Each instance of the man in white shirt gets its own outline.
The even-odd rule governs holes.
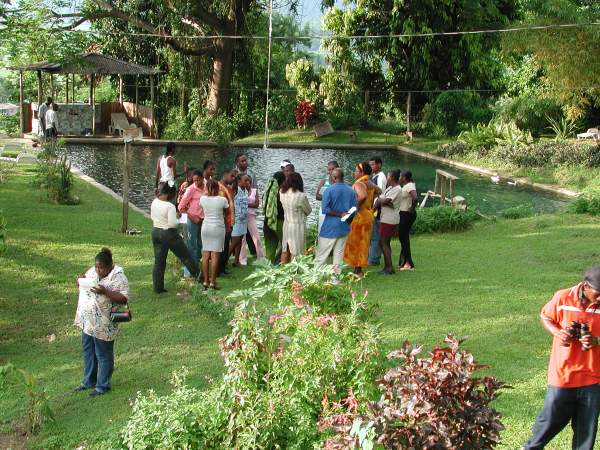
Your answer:
[[[368,262],[372,266],[376,266],[380,264],[381,254],[381,249],[379,244],[380,236],[379,232],[380,224],[380,207],[375,212],[375,216],[372,230]],[[372,170],[371,181],[381,189],[381,192],[385,192],[387,185],[387,178],[382,169],[382,161],[379,156],[375,156],[369,159],[369,164]]]
[[[53,101],[52,97],[47,97],[46,102],[39,105],[38,114],[38,127],[40,136],[45,137],[46,121],[45,117],[48,110]]]
[[[52,107],[49,107],[45,115],[45,128],[46,132],[45,135],[47,139],[55,139],[58,135],[58,124],[57,115],[58,107],[56,104],[52,104]]]

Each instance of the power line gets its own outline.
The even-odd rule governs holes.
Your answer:
[[[353,35],[352,36],[327,34],[299,36],[272,36],[272,40],[331,39],[351,40],[374,39],[407,38],[415,38],[449,36],[470,35],[517,32],[526,31],[535,31],[557,29],[568,29],[584,27],[600,26],[600,22],[589,22],[591,23],[560,24],[529,26],[499,29],[489,29],[464,31],[394,34],[366,35]],[[212,40],[217,39],[252,40],[268,40],[270,36],[254,35],[175,35],[152,33],[98,31],[94,30],[62,29],[64,30],[51,30],[54,32],[62,32],[111,35],[137,37],[152,37],[166,39]]]

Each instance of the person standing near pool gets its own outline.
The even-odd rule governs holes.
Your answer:
[[[248,232],[245,239],[248,241],[248,248],[251,241],[253,243],[256,253],[255,255],[257,260],[262,260],[265,256],[262,247],[259,229],[258,228],[256,218],[257,210],[259,206],[259,194],[257,188],[251,188],[248,198],[248,212],[247,216],[248,226]],[[247,265],[247,254],[245,246],[243,241],[240,253],[240,265]],[[249,235],[251,239],[247,239]]]
[[[198,263],[194,261],[191,255],[177,230],[178,220],[176,209],[172,202],[176,194],[175,186],[168,183],[159,183],[157,191],[157,198],[154,199],[151,205],[151,218],[153,222],[152,239],[154,250],[153,287],[155,293],[160,294],[168,291],[164,288],[164,275],[166,266],[166,262],[169,250],[173,252],[188,270],[193,278],[197,278],[199,274],[199,270]]]
[[[207,194],[201,198],[200,204],[204,211],[204,221],[201,233],[203,253],[202,260],[203,285],[205,289],[211,288],[218,289],[216,282],[217,275],[219,271],[220,256],[223,251],[226,237],[226,232],[225,219],[229,205],[227,198],[221,195],[219,184],[216,180],[207,180],[206,187]]]
[[[257,188],[257,181],[256,177],[254,173],[248,166],[248,160],[247,155],[243,153],[240,153],[235,156],[235,167],[233,168],[237,170],[238,175],[248,175],[251,179],[251,188]]]
[[[55,139],[58,135],[58,131],[59,127],[58,122],[58,114],[57,116],[58,106],[53,103],[49,106],[45,116],[45,125],[46,135],[45,135],[47,139]]]
[[[205,183],[209,180],[213,178],[216,170],[216,167],[213,161],[207,160],[206,160],[203,165],[203,175]]]
[[[250,176],[246,175],[238,175],[237,180],[237,191],[234,198],[235,220],[231,235],[231,248],[230,253],[234,255],[234,267],[240,267],[240,253],[243,241],[248,229],[248,195],[251,188],[252,181]]]
[[[376,266],[380,264],[381,254],[381,249],[379,243],[380,233],[379,235],[380,221],[380,208],[374,206],[374,220],[369,251],[369,265]],[[387,186],[386,183],[386,176],[382,169],[382,160],[379,156],[375,156],[368,161],[372,171],[371,176],[371,181],[378,186],[381,192],[384,192]]]
[[[351,225],[351,230],[347,240],[344,252],[344,259],[345,263],[355,268],[353,272],[355,275],[362,276],[363,267],[368,266],[369,249],[373,224],[373,211],[374,197],[380,194],[381,190],[370,180],[371,168],[367,161],[357,164],[354,172],[355,182],[352,188],[355,192],[358,211]]]
[[[324,193],[322,199],[321,210],[325,217],[319,233],[317,248],[315,258],[316,264],[324,264],[329,255],[333,252],[333,262],[336,272],[339,272],[343,261],[344,250],[347,238],[350,231],[350,225],[340,219],[352,208],[356,206],[356,195],[352,188],[344,183],[344,174],[343,170],[339,168],[332,169],[331,176],[333,181]]]
[[[111,381],[114,365],[114,342],[119,330],[110,317],[113,304],[124,304],[128,302],[129,294],[129,284],[122,268],[114,264],[111,251],[107,248],[102,248],[95,258],[95,266],[87,270],[81,278],[91,279],[95,286],[79,298],[74,324],[81,329],[81,335],[84,365],[82,381],[76,391],[94,389],[90,394],[91,398],[104,394],[111,389]]]
[[[187,215],[187,246],[193,260],[198,264],[202,251],[202,244],[200,235],[204,216],[204,212],[200,204],[200,200],[206,193],[202,171],[198,170],[194,170],[192,177],[192,183],[187,189],[179,205],[179,212]],[[184,277],[189,277],[192,275],[187,268],[184,268]]]
[[[414,270],[414,263],[412,259],[410,244],[410,231],[416,219],[416,209],[418,201],[416,186],[412,178],[412,173],[408,171],[401,172],[399,183],[401,187],[401,194],[399,220],[399,237],[401,248],[399,263],[399,271]]]
[[[45,134],[46,126],[46,121],[45,117],[48,110],[51,106],[53,102],[52,97],[47,97],[46,102],[39,105],[38,112],[38,130],[40,137],[45,138],[46,132]]]
[[[299,173],[290,173],[286,178],[280,190],[280,198],[284,213],[284,217],[282,241],[281,265],[289,262],[296,256],[304,254],[306,250],[306,242],[305,238],[306,230],[306,220],[312,210],[310,204],[306,195],[303,191],[303,180]]]
[[[228,203],[228,207],[226,211],[225,222],[225,226],[226,232],[223,250],[220,255],[219,266],[219,275],[226,275],[230,273],[227,270],[227,265],[229,258],[230,241],[232,231],[235,221],[235,210],[233,200],[237,187],[235,181],[235,172],[232,170],[226,170],[223,174],[221,179],[218,183],[219,189],[219,195],[225,198]]]
[[[322,201],[324,193],[329,186],[334,183],[332,176],[332,171],[340,166],[337,162],[333,160],[327,163],[327,176],[319,181],[315,197],[317,201]],[[322,205],[319,211],[319,219],[317,233],[319,233],[323,222],[325,218],[325,215],[322,210]]]
[[[162,182],[167,183],[171,182],[174,183],[177,175],[176,172],[175,147],[174,143],[168,143],[166,147],[165,154],[159,158],[157,162],[156,171],[155,186],[158,187],[158,184]]]
[[[548,385],[543,407],[537,418],[532,431],[532,437],[523,445],[522,450],[541,450],[570,422],[573,430],[572,450],[593,450],[596,438],[600,405],[600,265],[588,269],[584,274],[583,281],[571,288],[557,291],[552,298],[542,309],[540,317],[543,326],[553,337],[552,349],[548,369]],[[580,328],[579,337],[570,331],[574,322],[586,324],[587,332]]]
[[[263,232],[265,244],[265,255],[274,265],[277,261],[283,232],[284,212],[281,204],[279,190],[285,180],[285,176],[282,170],[274,173],[268,183],[263,196],[263,205],[264,217]]]
[[[375,200],[375,206],[380,209],[380,238],[379,242],[384,258],[384,268],[378,273],[386,275],[394,274],[393,264],[392,260],[391,239],[398,235],[398,226],[400,219],[399,215],[401,203],[401,186],[399,185],[400,171],[395,170],[388,173],[386,190]]]

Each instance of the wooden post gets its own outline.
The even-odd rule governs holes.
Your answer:
[[[119,74],[119,102],[122,108],[123,104],[123,79],[122,75]]]
[[[150,84],[151,96],[150,100],[151,102],[151,123],[150,136],[153,137],[157,137],[155,133],[156,128],[155,117],[155,95],[154,76],[150,74]]]
[[[51,73],[50,76],[50,94],[53,99],[54,100],[55,100],[55,96],[54,81],[54,74]]]
[[[411,107],[411,103],[412,99],[411,92],[408,92],[407,100],[406,105],[406,116],[407,128],[407,132],[410,132],[410,125]]]
[[[69,104],[69,76],[67,73],[66,77],[65,86],[65,90],[66,104]]]
[[[95,135],[95,88],[94,84],[95,80],[95,74],[91,74],[90,89],[90,103],[92,110],[92,135]]]
[[[38,85],[38,93],[37,97],[38,109],[42,102],[42,75],[40,70],[37,71]]]
[[[138,108],[139,96],[139,75],[136,75],[135,84],[135,117],[136,123],[139,127],[139,112]]]
[[[75,74],[72,74],[72,102],[75,103]]]
[[[25,132],[25,124],[24,101],[24,87],[23,72],[22,69],[19,73],[19,103],[20,109],[19,107],[20,115],[20,129],[22,136]]]
[[[122,207],[122,225],[121,229],[122,233],[126,232],[128,228],[128,214],[129,204],[128,200],[129,180],[128,148],[129,144],[127,136],[124,141],[124,162],[123,171],[122,202],[123,202]]]
[[[440,201],[442,205],[445,204],[446,198],[446,178],[447,177],[443,176],[441,178],[441,197]]]

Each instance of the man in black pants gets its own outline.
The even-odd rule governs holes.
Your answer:
[[[594,266],[585,272],[583,281],[573,287],[556,292],[551,300],[543,308],[540,315],[543,326],[553,337],[552,351],[548,368],[548,386],[543,408],[539,414],[533,428],[532,436],[522,450],[542,450],[561,431],[570,423],[573,430],[572,450],[593,450],[595,442],[600,405],[600,266]]]

